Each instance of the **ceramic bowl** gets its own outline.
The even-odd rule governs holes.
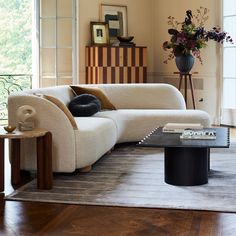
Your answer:
[[[4,126],[5,131],[9,132],[7,133],[12,133],[16,128],[16,126],[7,125],[9,126]]]
[[[129,42],[133,40],[134,36],[117,36],[117,39],[121,42]]]

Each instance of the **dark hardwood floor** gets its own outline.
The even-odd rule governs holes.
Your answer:
[[[9,163],[6,164],[7,169],[5,182],[6,186],[5,193],[2,193],[0,199],[0,235],[19,235],[23,236],[36,235],[63,236],[81,235],[82,236],[147,236],[151,235],[160,236],[164,235],[179,236],[193,236],[197,235],[206,236],[231,236],[236,235],[236,214],[230,213],[225,213],[201,211],[172,210],[156,209],[134,208],[88,206],[57,204],[8,201],[3,201],[4,194],[12,193],[13,189],[10,183]],[[232,135],[235,139],[236,135],[235,130],[232,130]],[[25,175],[24,182],[29,180],[29,176]]]

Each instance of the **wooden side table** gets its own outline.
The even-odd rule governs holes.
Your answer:
[[[185,97],[186,107],[187,105],[187,81],[189,80],[190,87],[192,99],[193,104],[193,108],[196,109],[194,95],[194,88],[192,80],[192,74],[198,74],[198,72],[186,72],[188,73],[182,72],[174,72],[174,74],[178,74],[179,76],[179,85],[178,89],[181,90],[181,88],[183,77],[184,79],[184,99]]]
[[[13,185],[19,184],[21,180],[20,171],[20,139],[35,138],[37,139],[37,185],[38,189],[51,189],[52,187],[53,174],[52,173],[52,135],[49,131],[42,129],[37,129],[30,131],[25,131],[23,132],[16,130],[12,133],[8,133],[0,126],[0,192],[4,191],[4,141],[6,138],[12,140],[11,146],[11,150],[10,154],[11,160],[11,180]]]

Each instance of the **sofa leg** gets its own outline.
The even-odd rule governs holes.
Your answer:
[[[91,171],[92,170],[92,166],[90,165],[79,169],[79,172],[86,173]]]

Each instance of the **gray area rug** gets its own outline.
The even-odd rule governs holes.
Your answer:
[[[147,148],[137,147],[134,145],[119,146],[111,153],[105,156],[96,163],[90,173],[79,173],[60,175],[54,175],[54,186],[52,190],[38,190],[36,187],[36,181],[34,180],[22,187],[5,198],[8,200],[17,200],[43,202],[77,204],[134,207],[159,208],[206,210],[230,212],[236,212],[236,143],[234,140],[229,149],[213,149],[211,152],[211,171],[209,175],[209,183],[205,185],[188,187],[182,187],[169,185],[164,182],[164,172],[163,149]]]

